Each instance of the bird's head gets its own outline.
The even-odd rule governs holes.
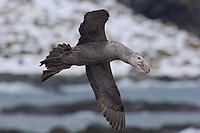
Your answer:
[[[147,73],[151,72],[150,71],[150,67],[149,69],[148,65],[145,64],[144,61],[143,57],[138,54],[139,53],[134,53],[131,57],[131,59],[130,64],[140,70],[142,70],[146,72]]]

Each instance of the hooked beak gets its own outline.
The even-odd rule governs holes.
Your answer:
[[[145,71],[147,73],[151,72],[150,71],[150,69],[144,62],[143,60],[140,64],[137,65],[141,68],[139,69],[141,69]]]

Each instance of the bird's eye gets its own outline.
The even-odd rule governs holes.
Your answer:
[[[138,57],[136,57],[140,60],[142,58]]]

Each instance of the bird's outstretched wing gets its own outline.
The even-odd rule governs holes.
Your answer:
[[[80,35],[79,41],[77,45],[84,44],[90,42],[96,42],[103,41],[107,41],[107,39],[105,33],[105,23],[107,22],[109,15],[109,14],[106,10],[102,9],[103,10],[98,10],[89,12],[85,14],[84,19],[84,20],[81,24],[79,28]]]
[[[125,128],[125,121],[124,106],[120,97],[120,94],[118,89],[113,78],[109,62],[104,64],[92,65],[87,65],[86,68],[86,73],[94,92],[95,96],[100,112],[102,112],[104,116],[113,128],[118,129],[120,130]]]
[[[121,99],[119,91],[116,85],[111,71],[110,64],[105,62],[106,63],[102,64],[86,65],[86,73],[91,85],[94,92],[95,96],[100,112],[102,112],[104,116],[113,128],[121,130],[121,129],[125,128],[125,121],[124,106]],[[79,30],[81,36],[77,45],[87,45],[87,43],[94,42],[99,42],[100,46],[102,41],[107,41],[107,39],[105,33],[105,24],[108,19],[109,15],[107,11],[103,9],[104,10],[100,10],[89,12],[85,14],[83,23],[81,23]]]

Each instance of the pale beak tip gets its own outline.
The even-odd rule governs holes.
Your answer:
[[[151,72],[150,71],[150,68],[147,68],[146,74],[147,73]]]
[[[143,61],[142,64],[142,69],[146,72],[144,73],[149,73],[150,71],[150,67],[149,69],[148,65],[146,65]]]

